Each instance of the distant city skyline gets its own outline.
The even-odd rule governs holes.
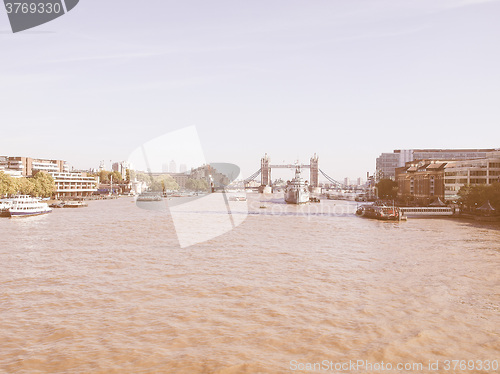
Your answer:
[[[321,168],[336,180],[366,178],[366,172],[375,173],[375,159],[382,153],[400,149],[429,148],[498,148],[500,135],[500,79],[499,22],[500,2],[496,0],[465,0],[419,1],[381,0],[349,2],[339,0],[246,2],[215,1],[187,3],[153,0],[138,8],[136,3],[120,3],[120,17],[104,17],[100,14],[117,14],[113,3],[102,3],[82,2],[70,14],[31,31],[12,35],[5,11],[0,13],[0,83],[1,123],[0,154],[66,160],[77,169],[96,168],[101,160],[126,160],[136,148],[152,139],[189,126],[196,126],[205,162],[229,162],[240,166],[244,178],[259,169],[261,157],[267,152],[273,161],[307,163],[314,153],[318,154]]]

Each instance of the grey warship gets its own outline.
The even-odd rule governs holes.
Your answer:
[[[287,185],[285,189],[284,196],[285,202],[289,204],[300,204],[309,202],[310,196],[308,187],[308,183],[301,177],[301,170],[300,166],[296,166],[295,176],[292,180],[287,182]]]

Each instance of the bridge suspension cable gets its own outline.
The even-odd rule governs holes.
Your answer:
[[[345,186],[341,183],[335,180],[329,176],[324,172],[320,169],[319,168],[319,172],[331,183],[337,186],[338,187],[342,187]]]
[[[258,169],[256,172],[244,180],[244,183],[249,183],[251,181],[256,179],[261,173],[261,169]]]

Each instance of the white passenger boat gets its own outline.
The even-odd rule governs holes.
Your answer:
[[[38,199],[25,195],[20,195],[15,197],[12,201],[12,206],[8,210],[10,217],[23,217],[41,215],[46,214],[52,212],[47,203],[43,203]]]

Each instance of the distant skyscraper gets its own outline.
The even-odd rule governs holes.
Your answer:
[[[187,167],[186,164],[180,164],[179,172],[181,173],[185,173],[187,171]]]
[[[174,160],[171,160],[169,166],[169,172],[171,173],[175,173],[177,172],[177,168],[176,163]]]
[[[121,175],[123,180],[125,180],[127,175],[127,169],[130,169],[130,165],[126,162],[124,161],[120,161],[122,162],[116,162],[112,164],[112,170],[115,171],[119,172]]]
[[[344,177],[344,185],[349,186],[350,184],[350,180],[347,176],[345,179]]]

